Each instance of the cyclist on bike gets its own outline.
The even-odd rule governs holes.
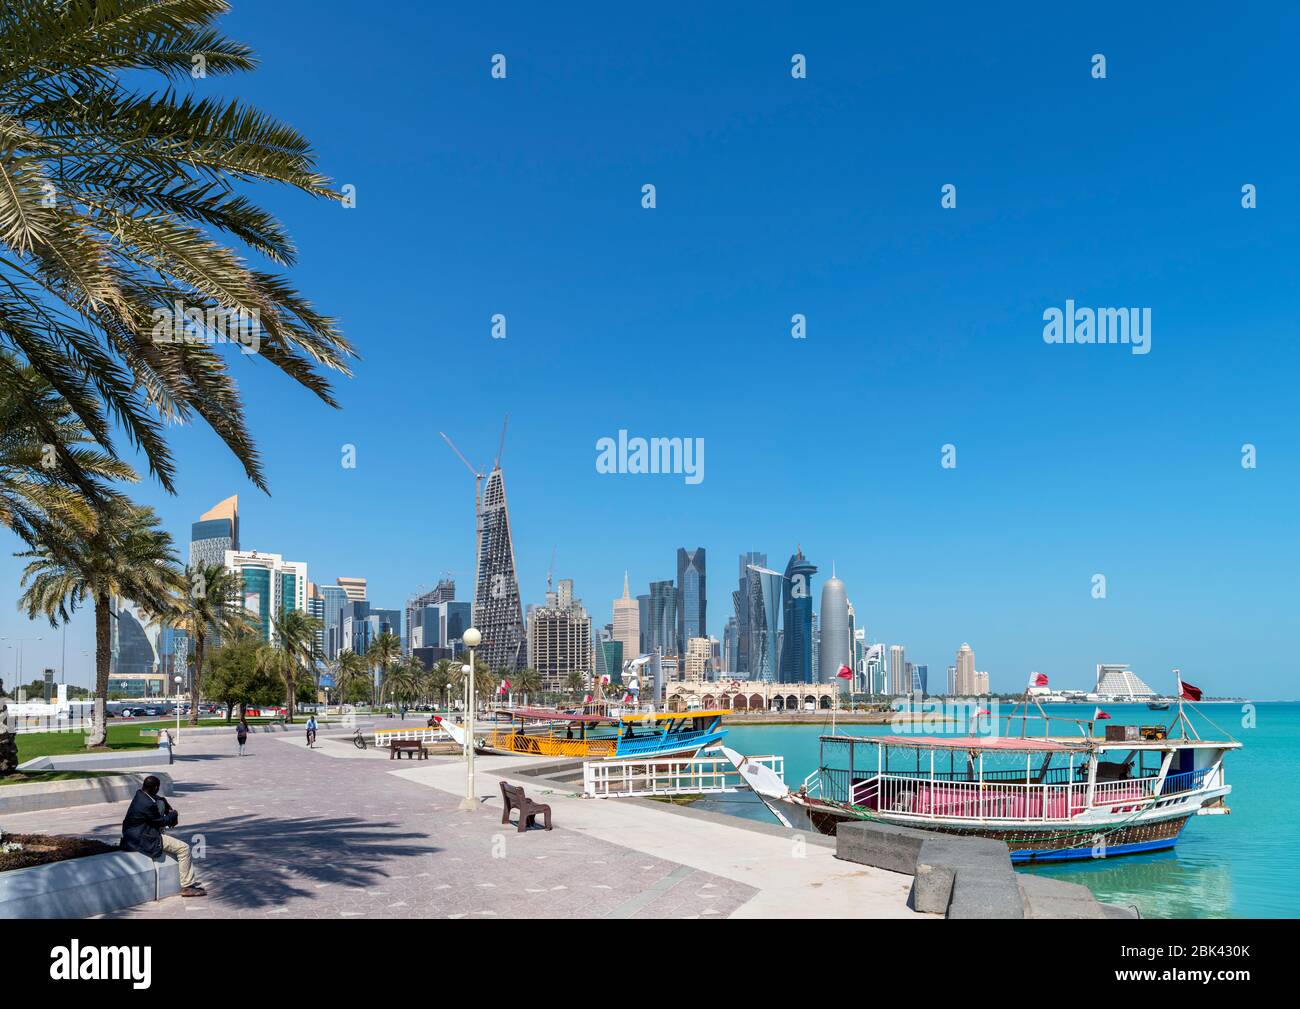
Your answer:
[[[316,737],[318,726],[313,714],[309,716],[306,726],[307,745],[313,748]]]

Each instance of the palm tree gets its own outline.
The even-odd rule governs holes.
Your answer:
[[[0,525],[9,528],[30,546],[42,535],[52,535],[55,524],[68,525],[88,534],[94,530],[97,520],[96,508],[114,495],[102,481],[138,482],[138,476],[130,466],[99,450],[71,409],[33,369],[17,361],[12,355],[0,351]]]
[[[95,618],[96,706],[87,748],[102,747],[106,740],[105,709],[108,693],[111,606],[115,597],[131,600],[152,616],[166,617],[183,585],[183,577],[174,554],[171,535],[161,529],[153,509],[121,501],[100,513],[95,531],[87,536],[68,526],[49,538],[43,538],[31,549],[16,555],[27,560],[20,586],[25,590],[18,604],[30,620],[45,614],[53,627],[69,620],[72,613],[89,598],[93,604]]]
[[[365,657],[371,670],[378,668],[380,672],[380,685],[379,690],[380,702],[382,705],[383,683],[388,671],[388,667],[401,655],[401,645],[400,638],[388,630],[383,630],[371,641],[365,653]]]
[[[369,668],[364,657],[349,649],[345,649],[339,652],[332,665],[336,696],[340,704],[345,703],[349,693],[349,689],[356,681],[369,678]]]
[[[264,668],[278,673],[285,682],[287,720],[293,721],[297,686],[301,674],[312,672],[316,655],[316,635],[322,626],[321,620],[295,608],[280,611],[274,625],[273,641],[267,646],[263,656]]]
[[[188,89],[134,92],[131,83],[156,74],[169,85],[201,69],[204,76],[251,70],[256,64],[251,50],[224,37],[213,25],[230,9],[226,0],[105,0],[52,3],[47,0],[8,0],[0,9],[0,306],[0,349],[10,348],[58,395],[104,451],[114,453],[111,427],[117,423],[166,489],[174,492],[174,464],[163,434],[167,425],[201,417],[231,449],[256,487],[266,484],[235,382],[227,371],[230,329],[242,346],[334,406],[327,371],[347,372],[352,350],[332,320],[317,312],[274,268],[293,266],[297,254],[283,225],[248,197],[249,183],[283,184],[320,198],[340,200],[317,169],[311,144],[296,131],[243,102],[188,95]],[[15,365],[0,361],[0,387],[21,388]],[[270,272],[246,261],[249,252],[272,264]]]
[[[193,644],[192,654],[190,725],[197,726],[207,646],[210,638],[218,641],[252,631],[252,618],[240,604],[242,577],[240,573],[218,565],[193,565],[186,568],[184,590],[174,596],[166,621],[172,626],[185,631]]]
[[[402,657],[392,663],[383,683],[384,693],[395,701],[409,701],[418,696],[422,681],[423,669],[418,660]]]
[[[580,701],[580,696],[584,690],[586,683],[584,675],[579,670],[571,670],[567,676],[566,685],[573,698],[575,704]]]
[[[525,695],[525,703],[528,695],[535,695],[541,692],[542,686],[541,677],[535,669],[526,667],[512,673],[502,670],[503,674],[511,680],[512,690]]]
[[[458,664],[448,659],[442,659],[435,662],[426,676],[426,682],[431,692],[436,692],[439,707],[446,708],[448,691],[454,684],[460,675]]]

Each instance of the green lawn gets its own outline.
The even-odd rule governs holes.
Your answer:
[[[18,749],[19,761],[23,762],[41,756],[77,753],[85,750],[86,734],[81,731],[69,732],[20,733],[16,736]],[[156,740],[140,736],[138,723],[121,723],[109,722],[107,743],[110,749],[145,749],[156,748]]]
[[[0,786],[37,783],[111,776],[122,772],[101,771],[58,770],[60,771],[21,771],[6,775],[0,775]]]

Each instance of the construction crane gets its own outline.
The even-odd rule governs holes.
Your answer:
[[[502,431],[500,436],[498,450],[493,468],[499,470],[504,447],[504,443],[508,425],[508,413],[504,418]]]
[[[553,544],[553,548],[550,566],[547,573],[547,590],[548,596],[552,592],[553,584],[553,576],[555,565],[557,547]]]

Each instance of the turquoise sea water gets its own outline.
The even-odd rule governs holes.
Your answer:
[[[1226,777],[1234,789],[1228,798],[1231,815],[1192,817],[1172,851],[1033,867],[1022,870],[1088,885],[1101,900],[1137,906],[1146,918],[1300,917],[1300,788],[1291,773],[1300,763],[1300,702],[1261,702],[1245,708],[1240,704],[1203,704],[1196,707],[1245,746],[1227,756]],[[817,766],[819,736],[830,729],[822,726],[730,726],[725,743],[743,753],[784,755],[786,781],[794,788]],[[771,816],[752,795],[742,793],[702,801],[698,806],[770,822]],[[1168,724],[1176,711],[1152,712],[1143,705],[1105,705],[1113,724]],[[1046,708],[1052,717],[1087,718],[1093,711],[1089,705],[1051,705]],[[841,726],[840,733],[863,735],[893,734],[887,726]],[[1222,737],[1193,711],[1192,718],[1203,739]],[[1066,726],[1053,721],[1053,734],[1065,734]],[[1029,732],[1042,730],[1031,721]]]

